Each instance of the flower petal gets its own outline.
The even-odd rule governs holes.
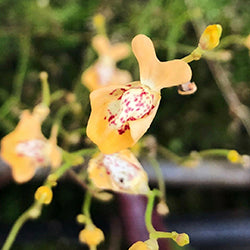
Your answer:
[[[105,55],[109,52],[110,48],[110,43],[107,37],[102,35],[98,35],[94,37],[93,37],[92,41],[92,45],[93,47],[100,56]]]
[[[118,44],[111,45],[110,52],[109,51],[109,55],[115,62],[116,60],[116,62],[121,60],[129,56],[130,52],[130,47],[125,43],[116,43]]]
[[[140,34],[135,37],[132,41],[132,48],[135,55],[139,64],[140,72],[140,77],[141,83],[147,85],[156,91],[158,91],[162,88],[180,85],[190,81],[192,74],[191,69],[187,63],[181,60],[174,60],[166,62],[161,62],[157,59],[152,41],[147,36]]]

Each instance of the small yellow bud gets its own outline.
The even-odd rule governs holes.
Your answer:
[[[48,77],[48,73],[44,71],[40,72],[39,78],[40,76],[41,81],[47,81]]]
[[[149,250],[148,246],[146,245],[147,244],[141,241],[139,241],[135,243],[128,249],[131,250]]]
[[[210,50],[216,47],[219,43],[220,37],[221,37],[222,29],[221,25],[217,24],[213,24],[215,25],[209,25],[202,34],[199,41],[199,47],[203,50]]]
[[[153,239],[150,239],[146,241],[145,242],[139,241],[133,244],[129,249],[130,250],[158,250],[159,248],[159,244],[158,246],[157,240]]]
[[[105,17],[101,14],[96,14],[93,19],[93,23],[95,26],[96,27],[100,27],[104,26],[105,22]]]
[[[76,95],[73,93],[67,93],[67,96],[66,94],[65,98],[68,103],[72,103],[76,101]]]
[[[37,219],[41,214],[41,209],[40,209],[37,207],[32,207],[34,208],[30,209],[29,214],[32,219]]]
[[[51,203],[53,195],[52,191],[49,187],[45,186],[41,186],[36,190],[35,195],[35,199],[40,202],[44,204],[48,204]]]
[[[160,201],[157,205],[156,209],[157,209],[158,214],[163,215],[167,215],[169,213],[169,209],[165,201]]]
[[[177,232],[172,232],[173,235],[172,238],[179,246],[184,246],[188,244],[189,244],[190,240],[189,242],[189,236],[185,233],[178,234]]]
[[[86,221],[86,216],[82,214],[78,214],[80,215],[77,215],[76,219],[79,224],[84,224]]]
[[[91,225],[87,225],[85,229],[81,230],[79,234],[79,238],[80,242],[87,244],[89,246],[96,246],[101,243],[104,239],[104,235],[102,231],[103,230],[101,230],[93,225],[92,223]]]
[[[228,160],[233,163],[240,163],[242,162],[242,158],[240,154],[235,150],[230,150],[227,156]]]

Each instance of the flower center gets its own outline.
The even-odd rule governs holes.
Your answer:
[[[113,128],[117,129],[119,134],[123,134],[129,127],[128,121],[132,121],[140,119],[149,114],[152,109],[154,108],[153,101],[154,96],[150,92],[146,87],[133,87],[125,91],[118,97],[117,101],[111,103],[108,108],[108,114],[109,112],[108,119],[109,125]]]
[[[109,155],[104,155],[103,162],[105,169],[106,167],[107,172],[111,177],[112,179],[119,187],[123,189],[127,189],[129,188],[131,183],[138,175],[139,168],[135,165],[121,158],[116,154],[113,154]]]
[[[21,142],[17,144],[16,149],[17,154],[20,156],[24,156],[29,157],[33,159],[38,163],[43,164],[45,163],[45,156],[44,152],[45,152],[46,143],[42,140],[34,139],[35,140],[30,140]]]

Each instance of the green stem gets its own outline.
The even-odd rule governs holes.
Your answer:
[[[154,232],[150,233],[150,238],[158,239],[159,238],[173,238],[173,233],[171,232],[164,232],[156,231],[158,232]]]
[[[158,151],[161,155],[170,160],[174,162],[175,163],[179,163],[177,162],[181,161],[182,157],[179,156],[166,148],[160,145],[158,145]]]
[[[209,150],[204,150],[196,153],[200,154],[198,155],[202,157],[217,156],[222,156],[226,157],[228,154],[230,150],[226,149],[207,149]]]
[[[187,63],[189,63],[193,61],[194,60],[199,60],[201,57],[204,51],[199,47],[196,48],[196,49],[191,52],[192,53],[187,56],[181,59],[182,60],[186,62]]]
[[[6,240],[4,245],[3,246],[2,250],[6,250],[10,249],[20,229],[23,225],[30,217],[29,210],[28,210],[20,216],[16,221],[13,226]]]
[[[32,205],[32,206],[25,211],[16,221],[12,227],[10,232],[3,246],[2,250],[9,250],[11,247],[18,233],[24,224],[24,223],[30,219],[34,218],[34,211],[35,209],[38,215],[39,215],[41,208],[40,204],[36,202]]]
[[[152,224],[152,214],[154,203],[154,199],[156,195],[157,194],[153,191],[155,190],[150,190],[148,193],[148,199],[145,215],[145,223],[147,230],[150,234],[155,232],[155,230]]]
[[[228,36],[227,36],[220,41],[220,48],[224,48],[229,46],[230,45],[234,44],[238,44],[242,45],[244,42],[245,38],[239,35],[230,35]]]
[[[48,107],[49,107],[50,103],[50,90],[48,81],[47,77],[42,79],[41,78],[42,90],[42,104],[43,104]]]
[[[34,219],[40,216],[43,201],[34,201],[34,202],[17,220],[14,224],[3,246],[2,250],[9,250],[13,243],[19,231],[24,224],[27,220],[32,218]],[[54,171],[54,173],[50,174],[45,181],[44,184],[45,185],[51,188],[53,186],[53,182],[51,180],[55,181],[59,179],[72,165],[71,162],[66,162],[66,163],[61,166],[61,167]],[[50,177],[54,176],[53,177],[53,178]]]
[[[159,163],[156,159],[157,158],[153,157],[149,156],[148,158],[150,162],[154,169],[158,182],[159,189],[161,193],[161,200],[165,201],[166,194],[165,189],[165,184],[161,169]]]
[[[19,56],[18,60],[17,71],[13,81],[13,94],[17,100],[19,102],[20,102],[23,84],[25,76],[28,66],[29,58],[31,43],[31,38],[29,32],[25,32],[27,33],[22,33],[19,38]]]
[[[87,221],[86,220],[86,224],[93,224],[92,220],[91,219],[90,211],[91,199],[92,197],[90,192],[88,191],[86,191],[85,198],[83,206],[83,213],[86,217]]]

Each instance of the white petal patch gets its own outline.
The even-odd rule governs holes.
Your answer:
[[[117,130],[119,134],[123,134],[129,128],[128,121],[132,121],[140,119],[149,114],[154,107],[153,102],[154,96],[147,87],[133,87],[126,90],[118,97],[117,101],[111,103],[108,108],[108,117],[109,126]]]
[[[29,157],[33,159],[38,163],[43,164],[45,163],[45,149],[46,145],[45,141],[36,139],[32,140],[30,140],[21,142],[17,144],[16,149],[16,151],[19,156],[24,156]]]
[[[112,154],[110,155],[104,155],[102,162],[107,171],[107,172],[111,177],[111,178],[115,183],[118,186],[123,189],[129,189],[131,185],[134,181],[140,174],[140,168],[134,164],[127,161],[119,157],[118,154]]]
[[[99,78],[100,84],[104,86],[105,85],[109,83],[109,82],[112,78],[115,69],[114,64],[110,59],[105,57],[96,64],[96,70],[98,74]]]

